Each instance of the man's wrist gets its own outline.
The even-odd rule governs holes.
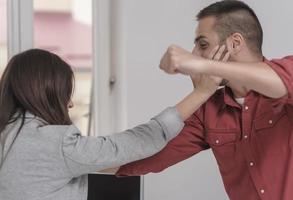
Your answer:
[[[201,74],[212,75],[211,72],[213,68],[213,63],[214,65],[215,61],[207,59],[203,59],[202,61],[201,59],[200,67],[201,65],[200,70],[200,72]]]

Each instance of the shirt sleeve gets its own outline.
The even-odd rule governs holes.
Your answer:
[[[281,59],[274,59],[270,61],[266,60],[265,61],[278,75],[281,79],[285,85],[287,89],[288,95],[287,95],[284,97],[280,98],[280,101],[285,102],[283,103],[293,105],[293,56],[288,56]]]
[[[81,175],[99,171],[108,168],[116,167],[137,160],[145,158],[154,154],[161,150],[167,143],[167,142],[173,138],[182,130],[184,123],[180,117],[175,107],[171,107],[162,112],[147,123],[138,126],[120,133],[102,137],[88,137],[82,136],[77,128],[73,124],[67,131],[67,132],[63,138],[62,147],[63,157],[68,168],[74,177],[77,177]]]
[[[156,173],[168,168],[168,167],[188,158],[203,150],[208,149],[209,147],[208,143],[205,142],[204,138],[204,127],[199,115],[200,115],[198,111],[186,121],[183,129],[179,135],[168,143],[168,144],[163,150],[151,157],[138,161],[125,165],[120,167],[115,176],[137,176],[146,174],[151,172]]]

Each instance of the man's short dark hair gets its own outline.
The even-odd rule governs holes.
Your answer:
[[[219,36],[221,42],[225,41],[227,37],[234,33],[240,33],[244,38],[249,48],[254,52],[258,54],[262,55],[263,31],[260,23],[256,15],[252,9],[248,5],[243,2],[235,0],[224,0],[212,4],[201,10],[197,15],[197,20],[200,20],[206,17],[216,17],[215,29]]]

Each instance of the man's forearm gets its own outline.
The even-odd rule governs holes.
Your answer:
[[[234,83],[237,83],[244,86],[249,89],[253,90],[266,96],[273,98],[278,98],[283,96],[287,94],[287,90],[284,84],[281,79],[267,64],[263,62],[253,63],[227,62],[220,62],[209,60],[205,60],[203,64],[205,66],[203,73],[205,74],[217,76],[222,77],[222,78]]]

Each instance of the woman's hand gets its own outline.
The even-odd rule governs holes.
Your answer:
[[[202,92],[208,92],[213,94],[217,89],[223,80],[222,78],[213,76],[209,76],[204,74],[192,74],[190,76],[192,80],[194,87]],[[221,46],[222,47],[217,46],[211,51],[208,57],[208,59],[213,60],[225,62],[229,59],[229,53],[227,52],[225,52],[225,45]]]

